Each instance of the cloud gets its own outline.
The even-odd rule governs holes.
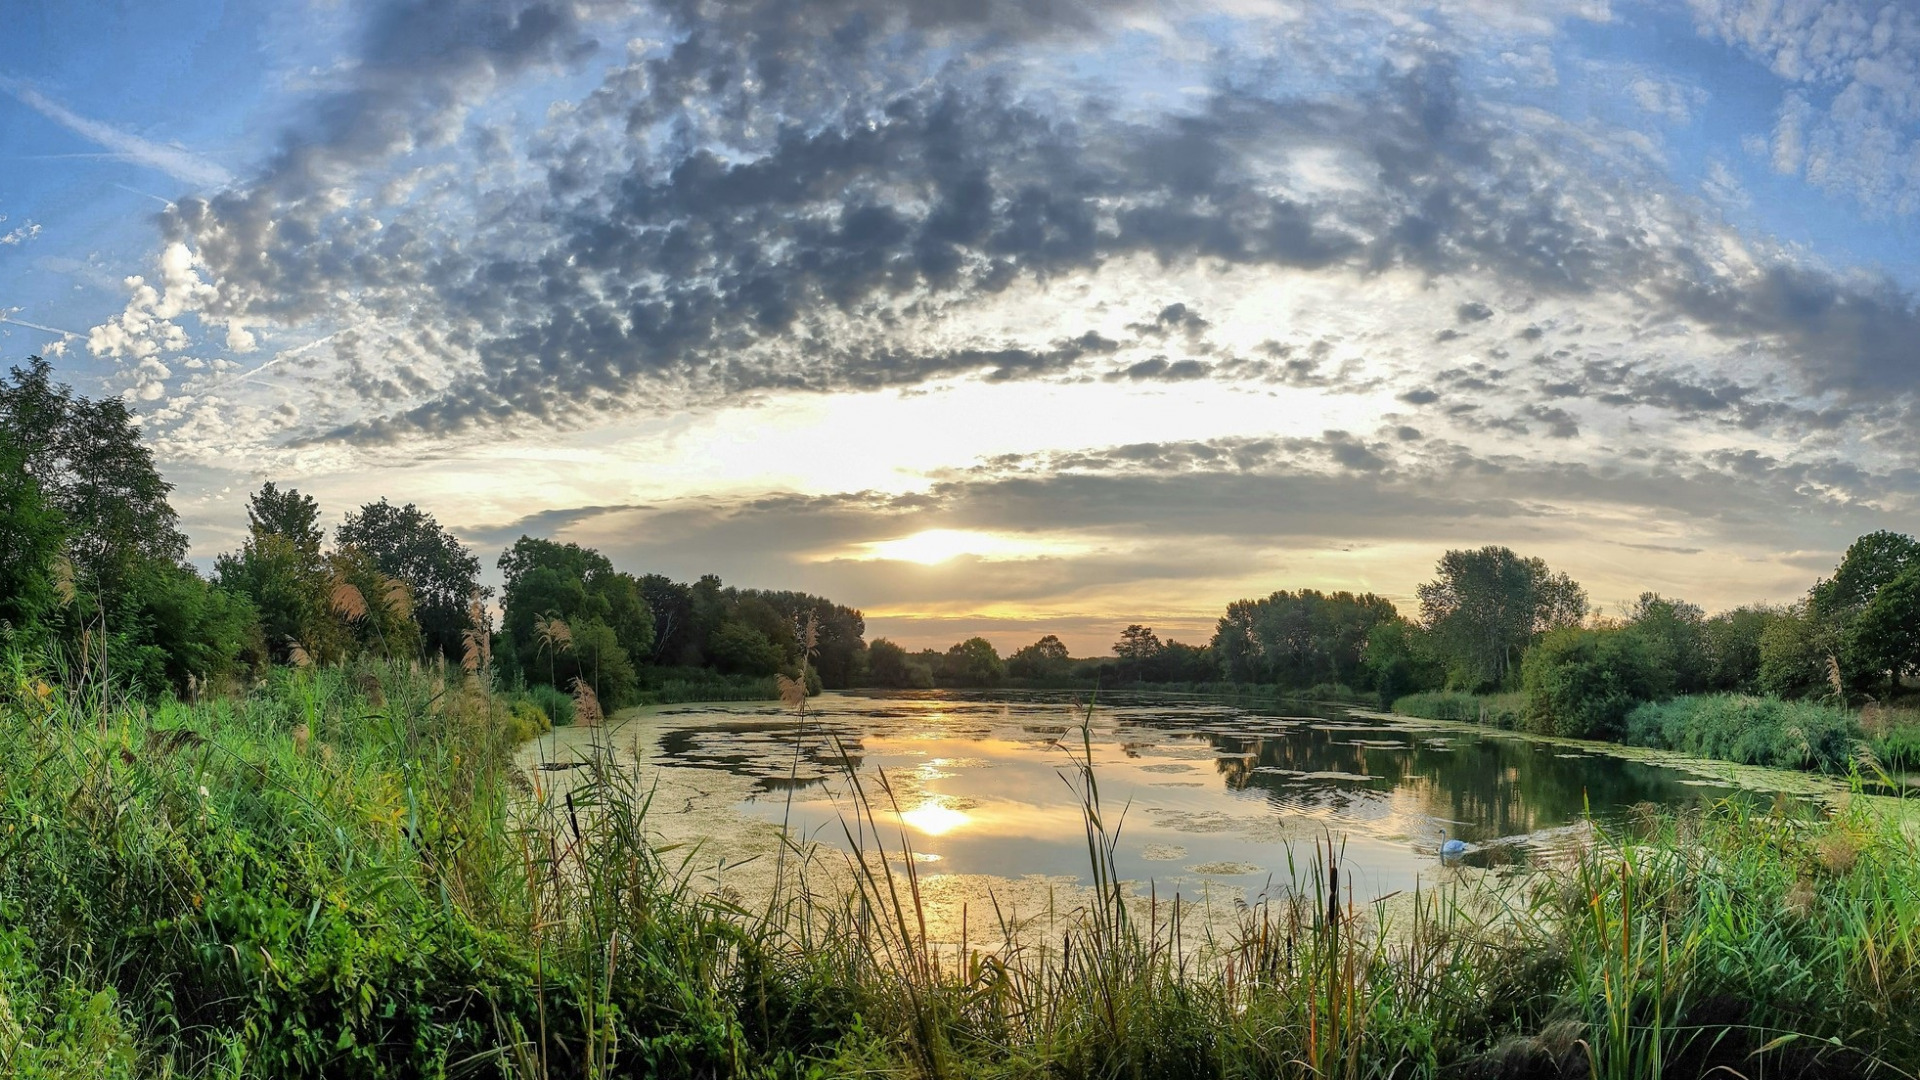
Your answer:
[[[1920,70],[1920,11],[1910,5],[1873,0],[1836,0],[1815,4],[1760,3],[1755,0],[1688,0],[1701,34],[1741,49],[1794,88],[1784,93],[1770,144],[1775,170],[1801,177],[1819,187],[1841,193],[1880,213],[1910,215],[1920,210]]]
[[[77,135],[106,149],[116,158],[159,171],[195,188],[212,188],[224,186],[233,180],[232,174],[219,164],[178,146],[157,143],[100,121],[80,115],[47,97],[26,83],[14,79],[0,78],[0,88],[51,120]]]

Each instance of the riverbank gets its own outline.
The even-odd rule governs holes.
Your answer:
[[[929,901],[907,861],[857,860],[849,893],[793,895],[762,909],[701,888],[658,823],[675,811],[644,773],[598,756],[539,787],[518,767],[500,704],[458,674],[381,669],[283,672],[244,699],[151,708],[14,688],[0,713],[0,1071],[25,1076],[639,1076],[836,1077],[1354,1076],[1701,1075],[1716,1066],[1794,1076],[1900,1075],[1920,1062],[1920,852],[1911,833],[1862,802],[1823,816],[1726,811],[1642,821],[1620,834],[1595,834],[1551,881],[1529,888],[1495,921],[1439,890],[1407,908],[1405,932],[1383,935],[1342,887],[1337,853],[1304,867],[1300,893],[1253,907],[1204,962],[1118,902],[1105,842],[1118,809],[1088,798],[1090,900],[1063,917],[1059,948],[936,954],[921,921]]]

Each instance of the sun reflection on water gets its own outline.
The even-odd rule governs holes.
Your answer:
[[[970,823],[972,819],[965,813],[935,801],[928,801],[913,809],[900,813],[900,818],[904,823],[925,834],[932,836],[941,836]]]

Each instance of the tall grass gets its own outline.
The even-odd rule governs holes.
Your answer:
[[[1523,726],[1526,709],[1525,695],[1520,693],[1479,695],[1459,692],[1422,692],[1397,698],[1392,704],[1392,711],[1405,715],[1426,719],[1477,723],[1507,730],[1516,730]]]
[[[1846,773],[1854,764],[1861,734],[1859,719],[1849,710],[1835,705],[1738,694],[1693,695],[1636,706],[1626,718],[1626,742],[1752,765]]]
[[[1337,838],[1299,856],[1289,888],[1195,938],[1186,906],[1139,893],[1114,870],[1126,810],[1103,803],[1090,738],[1060,768],[1081,798],[1090,898],[1038,941],[1001,919],[1004,945],[990,951],[936,942],[890,778],[853,773],[842,855],[802,852],[788,886],[761,903],[701,891],[689,868],[712,853],[666,848],[650,837],[650,780],[602,740],[579,769],[525,774],[512,767],[509,717],[480,679],[388,667],[284,672],[242,700],[151,708],[97,694],[76,700],[14,668],[0,727],[0,1075],[683,1077],[1130,1077],[1707,1076],[1904,1076],[1920,1068],[1920,860],[1913,838],[1864,803],[1825,818],[1749,814],[1730,806],[1698,819],[1649,818],[1631,835],[1600,834],[1573,860],[1520,886],[1437,890],[1378,904],[1354,893]]]

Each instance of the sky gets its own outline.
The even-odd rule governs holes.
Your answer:
[[[1378,592],[1407,610],[1445,548],[1502,543],[1568,572],[1615,613],[1647,589],[1717,608],[1798,597],[1864,531],[1916,529],[1920,465],[1920,5],[1882,0],[1223,0],[727,0],[286,0],[203,4],[19,0],[0,35],[0,349],[13,364],[40,353],[82,393],[125,396],[151,442],[201,566],[242,539],[247,494],[269,479],[316,495],[330,520],[379,497],[421,505],[473,546],[487,568],[523,532],[596,546],[624,569],[820,593],[864,610],[870,632],[919,648],[984,633],[1006,652],[1049,632],[1094,655],[1131,622],[1202,641],[1228,601],[1296,587]]]

